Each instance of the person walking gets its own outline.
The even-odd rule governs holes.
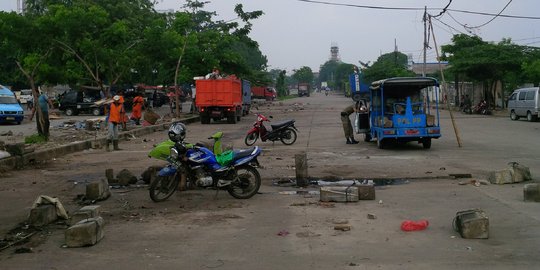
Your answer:
[[[140,120],[142,116],[142,112],[144,105],[144,100],[139,91],[137,93],[133,100],[132,111],[131,115],[131,119],[134,120],[136,125],[140,125]]]
[[[340,113],[343,126],[344,134],[346,138],[346,144],[355,144],[360,143],[354,139],[353,132],[353,128],[349,118],[349,116],[353,113],[358,111],[359,102],[355,102],[357,103],[348,106]]]
[[[106,147],[106,151],[110,151],[110,145],[112,141],[114,151],[115,150],[121,150],[118,145],[118,141],[119,125],[121,125],[123,120],[122,118],[125,113],[123,105],[120,101],[120,96],[116,95],[113,98],[113,103],[110,104],[108,115],[108,131]]]

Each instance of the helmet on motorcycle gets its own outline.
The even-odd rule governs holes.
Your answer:
[[[179,122],[175,122],[174,124],[173,122],[169,128],[168,133],[169,139],[175,142],[179,142],[183,141],[186,135],[187,129],[187,128],[184,123]]]

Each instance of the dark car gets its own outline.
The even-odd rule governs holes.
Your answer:
[[[101,99],[99,91],[84,91],[70,90],[60,96],[59,101],[59,110],[64,111],[65,114],[69,116],[76,115],[80,113],[86,113],[91,114],[96,116],[103,115],[104,111],[103,106],[95,105],[95,102]]]

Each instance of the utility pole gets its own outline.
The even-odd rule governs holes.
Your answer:
[[[423,18],[424,24],[424,32],[423,51],[423,60],[422,73],[422,77],[425,77],[426,75],[426,62],[427,46],[427,6],[425,6],[425,10]]]

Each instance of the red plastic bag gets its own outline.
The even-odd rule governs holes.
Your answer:
[[[429,224],[430,223],[426,220],[420,220],[416,221],[406,220],[407,221],[403,221],[401,225],[401,229],[404,231],[414,231],[423,230],[427,228]]]

